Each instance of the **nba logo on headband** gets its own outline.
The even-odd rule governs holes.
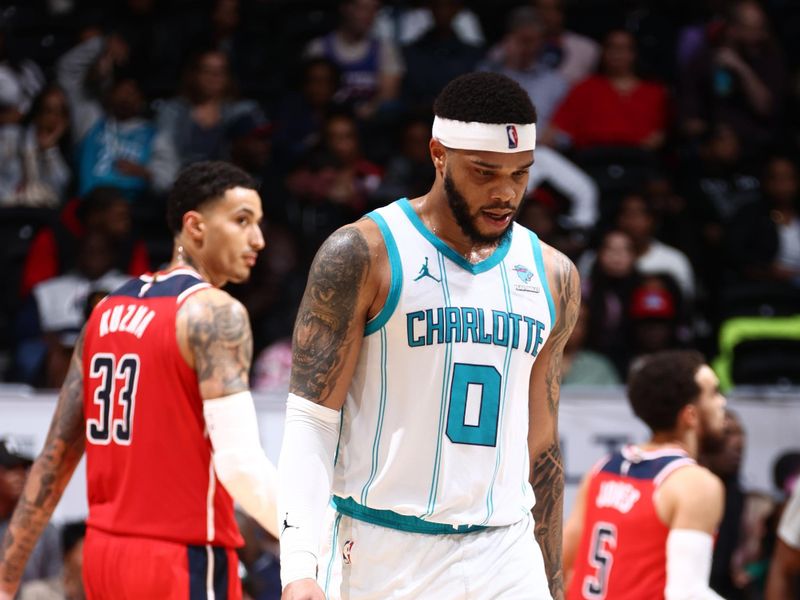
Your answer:
[[[508,140],[508,149],[516,149],[518,145],[518,136],[517,131],[515,125],[507,125],[506,129]]]
[[[523,124],[466,122],[444,118],[437,115],[434,119],[432,130],[432,136],[447,148],[506,153],[512,153],[531,150],[535,149],[536,127],[535,123]]]

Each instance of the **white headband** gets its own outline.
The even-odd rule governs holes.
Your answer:
[[[431,135],[447,148],[511,153],[535,149],[536,128],[535,124],[492,124],[476,122],[468,122],[446,119],[435,116]]]

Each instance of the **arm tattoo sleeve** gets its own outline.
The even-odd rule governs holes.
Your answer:
[[[252,334],[247,313],[242,305],[228,297],[213,296],[191,305],[188,321],[188,341],[195,359],[195,367],[200,387],[206,397],[219,397],[249,390],[249,372],[252,360],[253,347]]]
[[[348,335],[355,316],[359,295],[369,273],[370,263],[369,247],[362,233],[356,227],[348,227],[335,232],[321,247],[312,265],[303,299],[297,317],[293,339],[293,358],[290,391],[307,399],[318,403],[327,399],[343,368],[352,339]]]
[[[557,430],[560,384],[561,363],[564,347],[577,319],[580,300],[579,280],[571,262],[560,254],[557,258],[557,275],[556,298],[558,305],[558,320],[551,334],[553,353],[545,375],[547,405],[555,424],[552,444],[533,461],[531,482],[535,493],[536,503],[533,510],[535,522],[535,535],[542,551],[553,598],[559,600],[564,597],[562,562],[562,545],[564,472]]]
[[[65,381],[61,389],[59,398],[44,447],[31,469],[21,497],[15,509],[4,537],[0,545],[0,589],[14,592],[19,585],[26,563],[60,498],[84,451],[83,378],[82,370],[83,332],[76,345]]]
[[[533,474],[532,483],[536,498],[536,502],[533,511],[535,523],[534,533],[542,552],[551,592],[554,600],[563,599],[562,538],[564,472],[559,444],[556,442],[538,456],[533,465]]]

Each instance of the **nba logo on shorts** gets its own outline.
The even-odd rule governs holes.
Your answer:
[[[351,553],[354,543],[355,542],[351,540],[347,540],[343,545],[342,552],[342,556],[344,564],[351,565]]]
[[[508,140],[508,148],[513,149],[517,148],[518,144],[518,136],[517,131],[515,125],[507,125],[506,128]]]

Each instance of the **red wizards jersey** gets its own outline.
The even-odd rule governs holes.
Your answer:
[[[185,267],[151,276],[143,276],[120,287],[96,306],[86,325],[83,356],[84,400],[89,515],[87,525],[114,534],[156,538],[190,545],[239,546],[243,543],[235,522],[232,499],[216,479],[211,458],[213,449],[207,436],[196,374],[181,355],[176,336],[176,314],[182,303],[192,293],[211,286],[194,271]]]
[[[666,582],[666,545],[669,529],[657,516],[653,495],[663,480],[678,468],[696,463],[684,451],[672,448],[646,452],[635,446],[626,446],[599,464],[591,478],[588,486],[583,530],[567,595],[567,600],[622,600],[663,599]]]

